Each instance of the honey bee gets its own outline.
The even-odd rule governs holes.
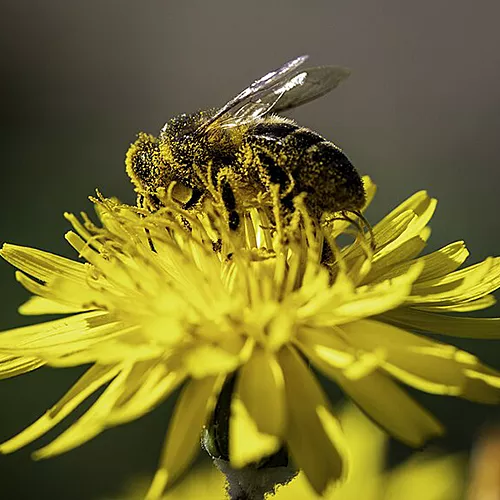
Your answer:
[[[350,74],[346,68],[334,66],[321,66],[300,70],[308,56],[301,56],[268,73],[251,84],[222,107],[174,117],[165,124],[157,137],[141,132],[127,152],[126,169],[136,188],[141,205],[154,211],[162,206],[160,194],[175,181],[174,197],[186,209],[197,207],[210,192],[218,194],[225,208],[229,228],[237,231],[240,221],[240,210],[249,199],[271,197],[272,186],[278,189],[280,205],[284,211],[292,210],[294,197],[304,192],[306,208],[315,216],[351,212],[357,214],[366,201],[362,179],[341,149],[318,134],[276,114],[309,102],[331,91]]]

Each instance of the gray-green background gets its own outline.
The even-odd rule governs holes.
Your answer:
[[[440,201],[432,226],[431,248],[465,237],[475,261],[499,251],[500,81],[500,4],[497,0],[405,2],[399,0],[247,1],[44,0],[3,0],[0,5],[1,167],[0,240],[38,247],[68,256],[75,256],[62,237],[68,226],[61,213],[91,209],[86,197],[99,187],[105,195],[116,195],[128,202],[135,200],[123,167],[124,154],[138,129],[156,133],[170,116],[222,104],[254,79],[299,54],[311,54],[311,64],[340,64],[353,68],[349,81],[333,93],[292,113],[295,119],[341,145],[361,173],[369,173],[381,188],[368,217],[374,221],[414,191],[425,188]],[[76,450],[55,459],[34,463],[28,456],[35,446],[0,459],[0,498],[92,499],[119,490],[124,481],[136,474],[154,471],[169,413],[168,403],[140,421],[112,430]],[[15,434],[51,406],[83,370],[44,370],[0,383],[0,440]],[[494,411],[454,401],[427,397],[422,399],[450,426],[445,446],[465,449],[485,420],[495,420]],[[17,315],[16,308],[28,295],[14,280],[13,269],[1,263],[1,329],[33,322]],[[495,366],[500,367],[499,343],[461,343]],[[405,454],[403,448],[396,448],[394,456]]]

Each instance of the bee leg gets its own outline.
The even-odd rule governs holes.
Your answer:
[[[295,208],[293,199],[296,194],[294,191],[295,182],[287,166],[279,156],[279,155],[263,148],[259,148],[257,155],[258,161],[258,170],[261,182],[265,185],[268,191],[273,186],[278,186],[278,195],[277,200],[279,213],[285,224],[289,223]]]
[[[293,191],[294,183],[293,178],[288,168],[280,154],[283,150],[282,146],[278,146],[275,140],[263,135],[249,135],[238,152],[239,162],[237,169],[244,178],[261,185],[263,192],[268,192],[272,185],[279,185],[280,198],[283,198]]]
[[[332,218],[328,219],[328,222],[332,222],[336,220],[341,220],[345,221],[349,223],[353,226],[356,231],[358,237],[364,237],[367,231],[370,237],[369,244],[371,252],[376,251],[376,243],[375,238],[372,227],[362,213],[358,210],[343,210],[337,214]],[[349,214],[354,214],[356,218],[352,218]]]
[[[203,195],[203,191],[200,190],[196,188],[193,188],[192,191],[191,198],[184,204],[183,208],[187,210],[188,210],[196,205],[201,199]]]
[[[363,228],[366,228],[370,236],[370,246],[373,252],[374,251],[376,250],[376,242],[375,237],[372,226],[371,225],[364,216],[360,210],[355,210],[351,212],[356,215],[360,220],[362,224]]]
[[[215,178],[215,187],[225,208],[228,221],[229,229],[233,231],[237,230],[240,224],[240,216],[237,210],[238,207],[233,185],[238,182],[238,175],[231,167],[224,167],[216,171]]]
[[[221,184],[221,197],[228,214],[228,219],[229,229],[234,231],[234,230],[238,229],[240,221],[240,217],[236,209],[237,208],[236,201],[232,188],[227,180],[223,180]]]
[[[262,183],[268,187],[271,185],[278,185],[281,197],[284,198],[292,192],[294,184],[293,179],[287,167],[281,163],[277,155],[264,148],[259,148],[257,154],[259,176]]]

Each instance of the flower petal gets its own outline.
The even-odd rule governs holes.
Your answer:
[[[76,350],[78,343],[90,345],[118,332],[123,328],[122,323],[112,314],[106,311],[91,311],[51,321],[13,329],[0,333],[0,350],[7,350],[15,354],[28,354],[32,351],[36,351],[41,357],[45,354],[45,350],[52,349],[66,351]]]
[[[18,308],[18,312],[23,315],[34,315],[57,314],[72,314],[80,312],[87,309],[77,305],[61,304],[58,300],[54,300],[39,296],[33,296]]]
[[[465,260],[469,254],[465,246],[464,242],[460,241],[451,244],[427,255],[418,258],[418,261],[424,264],[423,268],[418,280],[419,282],[438,278],[446,275],[456,270]],[[376,282],[402,274],[415,262],[412,260],[403,260],[399,262],[395,262],[388,268],[380,266],[380,262],[374,267],[370,273],[370,278],[365,279],[366,282]]]
[[[27,373],[45,365],[44,361],[34,357],[15,356],[5,355],[0,355],[0,379],[10,378],[22,374]]]
[[[375,227],[381,228],[385,226],[390,227],[395,219],[405,212],[410,211],[414,212],[417,216],[418,219],[414,222],[414,227],[411,228],[413,233],[408,235],[408,239],[419,233],[421,229],[426,226],[434,213],[437,202],[436,200],[429,197],[426,191],[419,191],[407,199],[393,210],[378,223]]]
[[[240,398],[233,398],[231,404],[230,434],[229,441],[230,449],[229,451],[231,466],[236,469],[241,468],[253,462],[257,462],[263,458],[271,455],[278,451],[281,445],[280,439],[274,435],[260,432],[255,421],[252,417]]]
[[[365,277],[364,281],[368,283],[373,280],[377,273],[380,273],[388,269],[391,269],[401,262],[404,262],[410,260],[419,255],[426,245],[427,240],[430,235],[430,231],[426,228],[419,234],[411,238],[407,239],[403,242],[397,245],[391,245],[382,250],[375,253],[372,262],[372,271]]]
[[[439,305],[432,305],[425,307],[418,306],[418,311],[437,312],[469,312],[481,310],[488,308],[496,304],[496,298],[492,295],[486,295],[486,296],[470,301],[464,302]]]
[[[36,249],[9,244],[4,244],[0,251],[0,255],[11,264],[27,274],[43,282],[48,282],[65,277],[81,284],[85,285],[87,274],[88,265]]]
[[[425,191],[420,191],[401,204],[388,215],[373,228],[374,234],[380,233],[375,239],[376,247],[375,257],[389,254],[408,240],[416,237],[420,237],[425,241],[429,235],[426,227],[432,216],[436,207],[437,201],[429,197]],[[401,233],[395,233],[394,229],[399,226],[398,221],[407,216],[407,212],[413,213],[414,217],[409,221],[403,225]],[[396,238],[392,237],[394,234]]]
[[[115,364],[120,362],[124,359],[131,361],[158,357],[165,350],[156,344],[140,342],[139,328],[135,326],[127,326],[122,322],[117,320],[113,314],[101,311],[91,311],[45,323],[13,329],[0,335],[0,352],[11,355],[33,357],[37,357],[52,366],[72,366],[89,363],[98,362],[102,364]]]
[[[465,301],[470,301],[478,299],[496,290],[500,285],[500,258],[490,258],[478,264],[451,273],[443,277],[429,280],[415,284],[411,295],[406,302],[413,305],[424,305],[427,307],[434,305],[440,306],[445,305],[460,304]]]
[[[361,357],[359,361],[352,365],[355,369],[340,369],[323,357],[315,355],[308,357],[313,365],[328,377],[337,382],[347,395],[352,399],[372,418],[392,435],[406,443],[418,447],[431,437],[442,433],[443,429],[437,420],[419,405],[403,390],[385,374],[377,369],[377,357],[373,361],[372,366]]]
[[[344,340],[338,336],[333,334],[335,330],[330,327],[324,328],[303,328],[299,331],[295,342],[308,358],[317,357],[336,368],[343,369],[351,365],[356,360],[356,353],[352,347]]]
[[[203,344],[198,346],[194,346],[189,349],[186,354],[184,360],[186,370],[195,378],[201,378],[222,373],[229,373],[235,370],[240,365],[239,353],[232,353],[218,346]],[[241,342],[241,348],[243,348],[243,339]]]
[[[458,396],[468,399],[489,403],[495,403],[500,401],[500,394],[496,388],[486,384],[472,383],[467,376],[468,371],[473,370],[490,374],[488,369],[480,364],[475,356],[451,346],[417,335],[387,324],[371,320],[363,320],[338,327],[355,348],[381,353],[383,357],[381,366],[385,371],[406,384],[428,393]]]
[[[345,474],[345,445],[336,420],[329,410],[327,402],[319,385],[310,371],[293,348],[285,347],[278,353],[278,360],[284,373],[286,394],[288,409],[288,424],[286,432],[287,445],[294,461],[299,468],[303,470],[311,485],[318,494],[322,494],[330,484],[339,479]]]
[[[380,320],[390,324],[420,331],[456,337],[466,338],[487,339],[500,339],[500,318],[471,318],[426,312],[406,307],[401,307],[376,316]]]
[[[237,379],[235,396],[240,399],[245,406],[261,432],[277,436],[283,436],[285,424],[285,401],[283,373],[274,355],[257,346],[247,363],[243,365]]]
[[[61,406],[61,411],[65,415],[76,407],[80,402],[108,380],[111,374],[116,375],[100,396],[82,416],[64,432],[50,443],[33,454],[34,459],[41,459],[59,455],[77,447],[101,433],[106,427],[106,420],[113,407],[125,388],[124,383],[132,368],[129,364],[111,368],[107,373],[103,367],[99,367],[103,372],[100,377],[96,379],[92,388],[92,392],[87,392],[84,388],[77,394],[74,387],[70,393],[74,394],[73,398],[69,401],[65,407]],[[62,417],[56,413],[54,420],[59,421]],[[82,386],[81,379],[76,386]],[[42,416],[40,426],[44,423]]]
[[[98,304],[102,301],[102,295],[88,286],[85,286],[80,283],[63,278],[55,279],[49,284],[42,284],[19,271],[15,273],[17,281],[27,290],[31,293],[63,305],[72,312],[80,312],[86,310],[98,309]]]
[[[95,365],[90,368],[85,373],[57,404],[50,409],[40,418],[20,433],[14,437],[0,445],[0,452],[5,453],[9,453],[17,450],[42,436],[59,423],[92,394],[119,374],[121,366],[105,366]]]
[[[361,284],[372,284],[398,276],[407,272],[411,265],[415,263],[412,259],[421,253],[427,242],[420,236],[416,236],[406,241],[389,252],[383,255],[379,254],[374,257],[370,271],[364,277]]]
[[[372,418],[392,435],[410,446],[419,447],[430,438],[441,435],[445,430],[440,423],[385,374],[375,371],[365,377],[352,380],[339,373],[335,378],[343,390]]]
[[[230,453],[231,465],[237,468],[241,467],[277,451],[281,445],[281,439],[284,435],[286,424],[284,382],[282,371],[274,355],[257,346],[247,363],[243,365],[238,376],[231,406],[230,439]]]
[[[215,376],[201,379],[193,379],[188,382],[182,391],[171,419],[159,467],[155,475],[151,486],[146,496],[146,500],[155,500],[161,497],[166,486],[174,481],[188,466],[194,458],[199,449],[201,431],[214,406],[224,378]]]
[[[179,371],[168,370],[166,365],[163,361],[155,362],[148,361],[136,363],[136,364],[129,374],[124,384],[124,390],[116,402],[113,408],[106,419],[108,426],[122,424],[138,418],[142,416],[153,409],[170,395],[182,383],[186,376],[183,372]]]
[[[422,268],[423,267],[417,262],[406,274],[375,285],[358,289],[356,295],[350,300],[332,310],[331,314],[332,320],[329,324],[332,325],[345,323],[349,321],[354,321],[360,318],[375,315],[394,308],[403,302],[410,292],[412,284],[417,278]]]

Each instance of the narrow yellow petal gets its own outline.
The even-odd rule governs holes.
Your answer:
[[[285,423],[285,401],[283,373],[274,355],[257,346],[249,359],[242,367],[238,375],[235,393],[236,398],[240,399],[255,422],[260,432],[277,436],[283,436]]]
[[[481,381],[495,388],[500,389],[500,373],[487,368],[483,366],[479,369],[471,369],[466,372],[467,376],[472,380],[477,381]]]
[[[332,309],[329,315],[320,315],[316,318],[311,318],[310,323],[319,326],[330,326],[337,325],[356,320],[365,317],[372,316],[391,309],[395,308],[404,302],[411,290],[412,284],[417,277],[422,267],[417,262],[406,275],[400,276],[389,281],[380,283],[373,286],[360,288],[352,299]]]
[[[177,371],[169,371],[164,362],[145,361],[137,363],[133,370],[129,374],[124,384],[124,390],[116,402],[113,408],[106,419],[108,426],[122,424],[138,418],[150,411],[171,395],[174,390],[183,382],[186,376],[184,373]]]
[[[101,295],[86,284],[80,283],[64,278],[57,278],[53,280],[51,284],[42,284],[17,270],[16,275],[17,281],[27,290],[35,296],[39,296],[66,306],[66,312],[79,312],[92,309],[97,309],[101,298]]]
[[[414,194],[396,207],[375,226],[380,226],[391,225],[393,220],[406,211],[412,211],[419,217],[428,212],[432,200],[428,195],[426,191],[419,191]],[[427,215],[426,219],[429,220],[431,216]]]
[[[87,265],[46,252],[36,249],[9,244],[5,244],[0,251],[0,255],[11,264],[27,274],[44,282],[49,282],[62,276],[72,279],[84,285],[87,275]]]
[[[403,232],[395,238],[391,238],[387,243],[380,243],[380,239],[376,238],[377,250],[375,257],[379,254],[385,255],[391,252],[408,240],[419,237],[426,241],[429,235],[429,231],[426,227],[432,216],[436,208],[437,200],[429,198],[426,192],[422,191],[417,193],[400,205],[374,227],[374,231],[381,232],[385,231],[390,235],[393,231],[393,226],[396,226],[396,221],[408,211],[413,212],[414,216],[411,221],[405,224]]]
[[[253,352],[248,362],[244,364],[239,372],[231,405],[230,438],[230,456],[232,467],[239,468],[277,451],[280,447],[286,424],[284,384],[283,375],[280,367],[274,355],[257,346]]]
[[[229,373],[233,371],[239,366],[240,362],[239,356],[226,351],[226,350],[214,345],[201,344],[200,346],[193,346],[186,354],[184,360],[186,370],[195,378],[201,378],[222,373]]]
[[[266,433],[260,432],[255,421],[240,398],[234,397],[231,402],[230,436],[229,441],[230,448],[229,452],[231,465],[234,468],[241,468],[253,462],[257,462],[264,457],[271,455],[279,450],[281,443],[280,439],[274,435]]]
[[[395,437],[411,446],[419,447],[428,439],[442,434],[444,430],[441,424],[386,375],[376,370],[362,379],[351,380],[340,373],[336,374],[335,379],[350,398],[354,400],[362,409],[382,427]]]
[[[423,264],[423,268],[419,276],[418,281],[433,280],[453,272],[463,263],[469,254],[463,242],[459,241],[451,244],[427,255],[417,258]],[[415,260],[403,260],[399,262],[392,262],[390,266],[380,266],[386,263],[384,259],[373,266],[368,278],[364,279],[363,283],[372,283],[382,281],[405,273],[415,262]]]
[[[431,437],[441,434],[444,430],[439,422],[416,402],[396,383],[391,380],[389,376],[377,369],[376,362],[372,370],[364,370],[364,376],[360,376],[355,369],[353,373],[348,369],[340,369],[318,356],[314,355],[308,358],[314,366],[328,377],[338,383],[347,395],[352,399],[372,418],[383,428],[387,429],[389,433],[406,443],[417,447]],[[357,367],[357,361],[352,367]],[[361,358],[359,363],[363,364]]]
[[[362,176],[363,185],[365,192],[365,203],[363,209],[364,210],[369,206],[374,197],[376,193],[377,187],[374,183],[372,179],[367,175],[363,175],[365,176]]]
[[[481,364],[476,370],[465,370],[466,380],[462,390],[461,397],[474,402],[485,404],[500,404],[500,378],[498,373],[494,376],[485,376],[485,369],[488,374],[488,369]]]
[[[367,275],[364,280],[365,283],[372,283],[378,275],[382,274],[388,269],[390,269],[389,277],[396,276],[396,274],[392,274],[398,264],[412,259],[420,254],[425,247],[428,235],[418,235],[411,238],[398,245],[391,246],[389,251],[389,246],[382,250],[377,252],[373,258],[371,271]]]
[[[155,500],[161,497],[166,487],[174,481],[190,464],[199,450],[201,432],[214,406],[224,378],[215,376],[201,379],[191,379],[183,389],[175,408],[169,427],[158,470],[155,475],[153,482],[146,496],[146,500]]]
[[[68,343],[68,348],[74,349],[73,342],[77,341],[82,342],[98,340],[111,332],[115,333],[120,324],[114,316],[106,311],[91,311],[47,322],[8,330],[0,334],[0,349],[12,351],[12,353],[22,353],[26,351],[36,349],[42,356],[44,349],[51,347],[59,348]]]
[[[423,391],[438,394],[458,396],[471,400],[494,403],[499,400],[500,394],[495,388],[473,382],[466,376],[467,370],[473,369],[479,371],[484,369],[473,356],[452,346],[440,343],[431,339],[416,335],[396,327],[372,320],[363,320],[338,327],[356,348],[384,352],[381,366],[385,371],[406,384]]]
[[[14,437],[0,445],[0,452],[5,453],[13,452],[26,445],[43,435],[59,423],[92,394],[115,377],[120,371],[120,366],[104,366],[94,365],[88,370],[66,394],[59,402],[31,425]]]
[[[409,224],[416,219],[416,214],[412,211],[406,211],[397,215],[390,225],[378,224],[372,228],[373,235],[377,250],[380,251],[395,242],[406,231]],[[347,267],[351,268],[352,264],[358,256],[363,255],[363,250],[360,245],[352,244],[342,249],[341,253],[345,260]]]
[[[344,453],[345,445],[335,423],[335,418],[329,411],[328,404],[318,383],[313,375],[293,348],[285,347],[279,352],[278,357],[284,375],[288,413],[288,424],[286,434],[287,445],[294,461],[299,468],[303,470],[311,485],[318,494],[322,494],[328,486],[345,475]]]
[[[500,258],[489,258],[478,264],[451,273],[443,277],[415,284],[411,295],[407,300],[407,304],[418,305],[442,305],[458,303],[479,299],[495,291],[500,285]]]
[[[356,353],[346,340],[335,334],[335,329],[330,327],[326,328],[304,328],[300,329],[297,336],[296,343],[308,358],[313,357],[318,357],[334,367],[342,369],[347,367],[355,361]]]
[[[0,355],[0,379],[9,378],[32,371],[46,364],[44,361],[34,357],[15,356],[5,355]]]
[[[124,383],[132,366],[126,366],[124,367],[111,367],[112,371],[121,368],[118,374],[110,383],[99,397],[83,415],[63,433],[46,446],[40,449],[33,454],[34,459],[41,459],[56,456],[75,448],[88,441],[102,432],[106,427],[106,420],[117,400],[124,390]],[[71,411],[76,405],[80,403],[84,395],[86,397],[91,394],[83,390],[80,394],[75,394],[74,399],[68,402],[67,406],[61,409],[61,413]],[[99,379],[95,380],[95,385],[100,387],[102,385],[101,381],[109,377],[110,373],[104,372]],[[61,414],[56,414],[55,419],[60,420]],[[93,393],[99,387],[93,387]]]
[[[424,256],[419,259],[425,264],[419,279],[421,281],[434,279],[448,274],[456,270],[466,259],[470,255],[463,241],[457,241],[446,246],[436,251]]]
[[[407,210],[399,213],[392,219],[390,224],[386,224],[382,221],[376,224],[372,229],[375,238],[376,248],[382,250],[395,241],[406,231],[408,227],[417,217],[413,210]]]
[[[492,295],[486,295],[486,296],[466,302],[445,303],[441,305],[430,305],[425,307],[418,306],[418,311],[437,312],[469,312],[481,310],[491,307],[497,303],[496,298]]]
[[[86,309],[80,306],[62,304],[58,301],[38,296],[33,296],[18,308],[18,312],[23,315],[33,315],[56,314],[72,314],[82,312]]]
[[[384,313],[378,316],[377,319],[395,325],[426,332],[456,337],[466,338],[489,339],[500,339],[500,318],[471,318],[431,313],[405,307],[401,307]]]

